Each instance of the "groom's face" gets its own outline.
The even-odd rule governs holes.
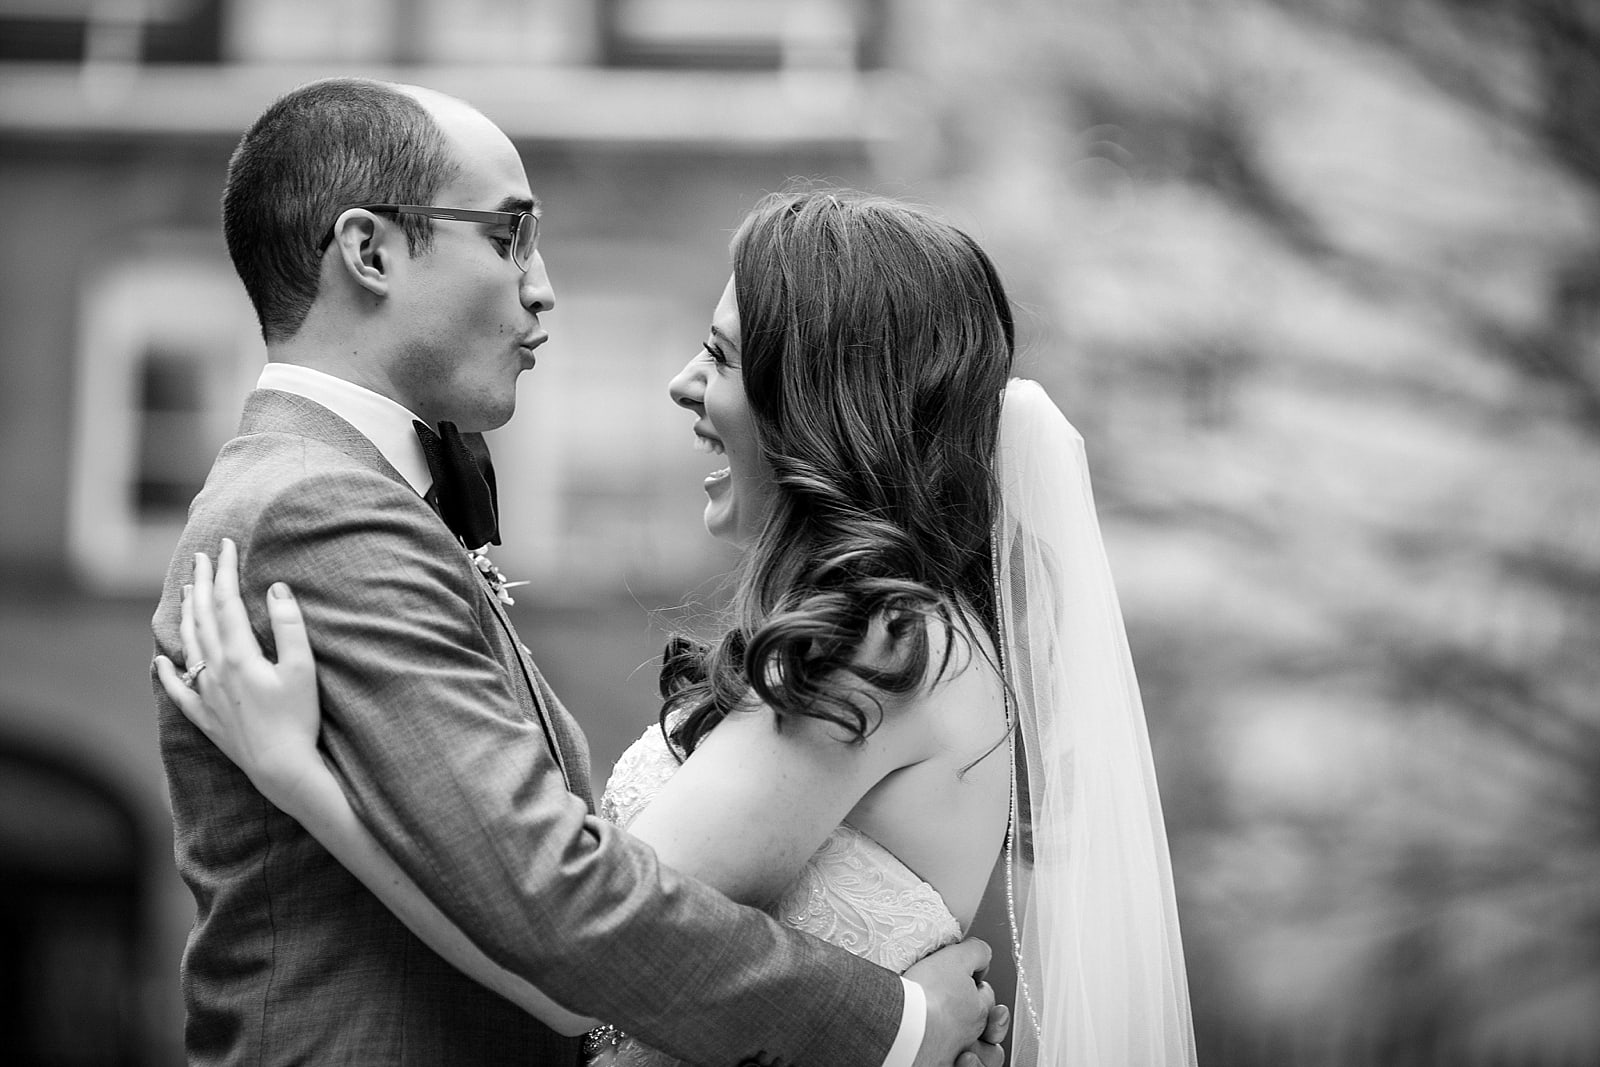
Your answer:
[[[547,339],[538,316],[554,307],[554,293],[537,249],[523,269],[513,261],[506,226],[452,221],[435,221],[432,246],[404,264],[399,342],[392,372],[404,404],[428,422],[453,421],[463,430],[488,430],[504,424],[514,412],[518,376],[535,365],[535,350]],[[483,115],[457,101],[425,95],[421,97],[455,150],[461,173],[438,191],[434,203],[444,207],[518,212],[535,206],[521,159],[508,138]]]

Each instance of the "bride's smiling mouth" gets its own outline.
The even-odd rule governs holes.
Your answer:
[[[718,456],[726,456],[726,450],[720,439],[696,429],[694,445],[695,451]],[[728,479],[731,475],[731,468],[726,466],[712,472],[706,476],[704,484],[708,487],[715,483]]]

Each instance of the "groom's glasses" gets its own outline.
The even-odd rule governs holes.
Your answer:
[[[530,212],[512,212],[448,208],[418,205],[363,204],[350,206],[340,211],[356,209],[426,217],[439,220],[499,224],[505,225],[511,229],[510,252],[513,261],[520,270],[526,271],[537,248],[540,226],[540,215]],[[324,252],[334,237],[331,227],[319,246],[319,252]]]

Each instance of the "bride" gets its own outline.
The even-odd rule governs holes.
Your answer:
[[[1037,384],[1014,379],[1011,307],[988,256],[964,233],[904,203],[854,193],[805,189],[770,195],[750,213],[732,241],[733,272],[700,350],[670,384],[672,400],[692,415],[696,445],[728,462],[705,480],[707,530],[745,548],[724,633],[709,645],[675,638],[664,658],[661,719],[625,752],[606,787],[601,812],[653,846],[664,863],[897,972],[962,935],[974,917],[995,863],[1003,860],[1018,966],[1013,1062],[1082,1065],[1193,1064],[1193,1038],[1166,844],[1138,691],[1096,522],[1081,441]],[[268,598],[279,663],[263,658],[239,602],[234,549],[225,541],[216,576],[203,555],[182,616],[186,658],[211,663],[198,694],[184,687],[169,662],[158,667],[168,693],[274,803],[296,818],[447,960],[569,1034],[592,1026],[489,961],[435,910],[366,833],[316,751],[319,713],[310,644],[291,595]],[[598,1025],[585,1044],[590,1064],[672,1062],[625,1035]]]

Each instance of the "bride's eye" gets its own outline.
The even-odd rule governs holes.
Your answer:
[[[703,348],[718,366],[729,366],[729,361],[725,353],[718,347],[708,342],[703,342]]]

